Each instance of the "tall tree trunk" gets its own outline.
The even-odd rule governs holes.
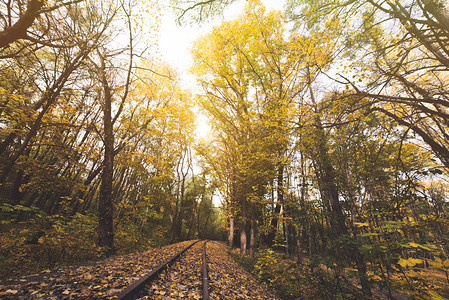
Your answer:
[[[20,190],[20,188],[22,184],[24,176],[24,172],[23,170],[19,170],[16,176],[13,187],[12,186],[11,196],[11,200],[16,204],[20,204],[21,201],[23,197],[23,193]]]
[[[178,214],[175,227],[175,237],[180,240],[182,232],[183,216],[183,206],[185,190],[185,181],[186,177],[183,172],[183,174],[181,184],[180,194],[179,199],[179,207]]]
[[[301,238],[303,235],[303,225],[300,225],[299,231],[297,227],[296,226],[295,233],[296,233],[294,236],[296,247],[296,251],[297,259],[299,263],[302,262],[302,256],[301,242]]]
[[[176,198],[175,209],[173,217],[171,220],[172,221],[171,225],[170,236],[170,241],[173,242],[174,242],[175,238],[175,232],[177,231],[176,229],[178,216],[179,210],[180,203],[179,205],[180,199],[180,178],[179,171],[177,171],[177,175],[176,188]],[[179,165],[179,161],[178,164],[177,170],[178,170]]]
[[[330,219],[332,228],[336,231],[337,235],[349,235],[348,229],[345,223],[345,218],[339,199],[338,188],[335,179],[335,175],[327,147],[325,133],[320,123],[317,123],[320,136],[316,138],[319,140],[319,152],[318,159],[320,160],[318,164],[320,169],[319,171],[321,184],[320,185],[322,196],[330,201],[331,209],[331,217]],[[367,270],[365,261],[363,256],[360,252],[356,243],[351,254],[356,264],[362,287],[362,290],[365,295],[371,295],[371,291],[366,271]]]
[[[246,199],[242,199],[241,214],[240,231],[240,252],[241,256],[246,254],[247,246],[247,234],[246,229],[247,231],[247,206]]]
[[[103,172],[102,173],[99,199],[98,204],[98,217],[99,221],[98,232],[98,245],[103,248],[106,256],[112,255],[115,251],[113,243],[114,236],[113,227],[113,174],[114,152],[114,141],[112,117],[112,94],[111,89],[108,84],[105,72],[104,58],[103,57],[100,73],[104,94],[103,104],[104,114],[103,120],[104,132],[104,156],[102,168]]]
[[[228,245],[231,249],[233,248],[234,232],[234,210],[232,207],[231,210],[229,220],[229,226],[228,241]]]
[[[196,216],[197,219],[196,223],[197,231],[197,238],[203,237],[200,234],[200,222],[201,208],[201,204],[203,204],[204,200],[204,196],[205,192],[203,191],[201,198],[201,201],[198,206],[198,212]]]
[[[183,209],[183,205],[185,190],[185,181],[188,173],[191,167],[191,160],[187,157],[189,149],[186,147],[181,154],[180,160],[177,165],[177,194],[176,201],[175,214],[172,225],[172,233],[171,240],[180,239],[182,231]],[[187,158],[187,164],[186,168],[188,169],[184,173],[184,164]]]
[[[10,146],[15,139],[17,135],[16,133],[12,132],[0,143],[0,155],[4,153],[8,147],[9,146]]]
[[[177,163],[176,170],[177,175],[176,186],[176,199],[174,217],[173,215],[171,230],[171,235],[170,239],[172,243],[175,240],[176,236],[178,221],[178,215],[180,210],[181,180],[181,174],[180,167],[182,171],[184,161],[184,157],[181,153],[181,156]]]
[[[284,170],[284,166],[281,162],[278,167],[277,184],[277,200],[275,208],[274,213],[271,220],[268,235],[267,233],[266,243],[268,246],[272,246],[274,244],[274,240],[276,235],[278,224],[278,220],[280,216],[281,206],[282,208],[284,197],[283,174]]]
[[[246,245],[247,241],[246,234],[246,206],[244,209],[242,206],[242,218],[240,222],[240,254],[242,255],[246,254]]]
[[[249,253],[251,256],[254,252],[255,244],[255,227],[256,223],[255,216],[255,205],[252,201],[251,206],[251,215],[250,234],[250,243]]]
[[[327,142],[327,138],[318,110],[311,84],[310,75],[308,85],[311,98],[315,111],[314,127],[315,129],[314,134],[316,151],[314,160],[318,179],[320,192],[324,202],[328,202],[331,208],[330,217],[331,226],[337,236],[346,235],[349,237],[349,231],[345,223],[345,218],[339,199],[339,195],[334,168],[333,168]],[[366,295],[370,296],[372,295],[366,271],[366,264],[364,258],[355,242],[352,251],[350,254],[356,264],[362,288],[362,292]]]
[[[193,208],[190,221],[189,228],[187,236],[187,240],[190,240],[190,236],[193,230],[195,223],[195,215],[199,213],[197,211],[196,213],[197,207],[196,201]]]

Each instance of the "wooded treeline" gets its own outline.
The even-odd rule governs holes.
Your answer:
[[[219,180],[225,200],[229,246],[240,246],[240,254],[253,254],[256,248],[266,246],[295,256],[313,269],[325,266],[331,269],[338,288],[332,292],[345,296],[340,284],[347,277],[347,268],[354,268],[363,297],[371,297],[374,286],[382,286],[391,297],[396,278],[402,278],[406,291],[427,298],[429,290],[423,283],[427,280],[411,273],[414,267],[433,267],[447,273],[449,231],[447,198],[448,136],[448,49],[449,27],[444,26],[449,14],[438,1],[289,1],[285,16],[277,11],[267,12],[259,1],[249,1],[243,14],[233,21],[225,22],[197,41],[192,52],[194,57],[193,71],[204,89],[198,103],[209,116],[215,133],[209,144],[204,144],[202,153]],[[285,287],[289,273],[277,268],[281,276],[263,274],[265,265],[277,269],[268,255],[256,262],[255,272]],[[292,298],[300,284],[291,279],[291,289],[283,295]],[[326,297],[326,292],[317,290],[317,297]]]
[[[287,1],[285,12],[267,11],[258,0],[248,1],[244,13],[232,21],[224,22],[194,43],[192,71],[202,89],[190,92],[181,87],[181,80],[170,67],[152,57],[151,33],[157,33],[158,2],[130,0],[82,1],[3,0],[0,5],[0,206],[1,210],[0,261],[5,276],[18,266],[29,266],[38,260],[47,260],[46,265],[90,259],[100,255],[139,250],[146,246],[193,238],[219,238],[226,228],[229,246],[238,246],[243,257],[252,257],[256,274],[277,288],[283,296],[337,297],[369,297],[379,287],[392,298],[396,289],[422,297],[449,295],[438,282],[430,289],[430,272],[418,273],[432,268],[445,283],[449,269],[449,232],[447,170],[449,166],[448,76],[449,66],[449,13],[438,0],[374,1]],[[178,0],[179,16],[201,21],[235,1],[215,0],[202,3]],[[211,128],[209,139],[195,139],[195,112],[198,106],[208,117]],[[212,194],[222,196],[222,212],[213,207]],[[277,252],[296,262],[286,267]]]
[[[121,251],[135,251],[149,244],[158,245],[177,240],[217,234],[214,223],[219,211],[212,211],[212,192],[210,175],[202,173],[195,174],[193,153],[195,121],[191,93],[181,88],[180,81],[175,72],[153,56],[152,34],[156,36],[159,14],[157,2],[123,1],[29,1],[1,1],[0,96],[0,198],[2,226],[1,259],[5,276],[14,267],[8,266],[15,258],[26,262],[48,258],[53,262],[73,256],[96,258],[96,242],[100,249],[100,254],[111,255],[117,248]],[[73,234],[73,243],[63,240]],[[79,247],[89,254],[80,254]],[[150,13],[154,20],[147,20]]]

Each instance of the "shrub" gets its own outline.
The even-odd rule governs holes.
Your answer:
[[[72,217],[66,217],[58,215],[51,216],[47,216],[36,210],[31,218],[25,222],[20,222],[16,219],[12,221],[8,221],[2,220],[2,230],[0,233],[0,278],[13,277],[33,273],[43,269],[52,268],[58,265],[65,265],[92,260],[98,258],[98,250],[95,244],[96,230],[96,222],[95,217],[78,214]],[[10,214],[17,214],[17,211],[11,211]]]
[[[240,256],[234,255],[234,259],[240,264],[252,273],[260,280],[266,282],[282,299],[351,299],[358,295],[357,291],[351,288],[349,283],[331,269],[319,264],[315,261],[311,264],[307,261],[303,263],[299,263],[295,260],[288,257],[269,248],[262,248],[257,251],[254,256]]]

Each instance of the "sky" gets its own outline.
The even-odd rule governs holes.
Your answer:
[[[194,85],[194,80],[192,76],[188,75],[187,71],[192,61],[189,52],[189,47],[194,40],[211,30],[214,25],[219,25],[221,21],[220,17],[214,22],[207,24],[203,24],[198,27],[181,27],[176,25],[174,17],[170,10],[166,9],[162,18],[162,23],[160,28],[159,47],[161,54],[163,60],[167,62],[179,72],[187,80],[183,83],[189,86]],[[229,20],[236,16],[242,12],[246,1],[240,0],[224,11],[224,16],[225,20]],[[267,9],[271,10],[273,9],[282,10],[286,0],[261,0]],[[449,0],[442,0],[446,5],[446,6],[449,11]]]
[[[219,25],[223,20],[230,20],[238,16],[244,9],[246,1],[240,0],[224,11],[223,18],[218,17],[215,21],[197,26],[185,26],[181,27],[175,23],[175,18],[171,11],[167,9],[162,16],[161,23],[159,30],[159,49],[162,60],[166,62],[178,72],[181,78],[181,83],[184,87],[194,89],[195,87],[195,78],[188,71],[192,62],[190,51],[191,44],[202,35],[210,31],[213,27]],[[196,133],[200,138],[207,139],[210,129],[208,123],[207,118],[198,111],[196,123],[197,126]],[[262,2],[268,10],[282,10],[285,0],[262,0]]]
[[[214,25],[219,25],[223,19],[219,18],[211,23],[190,27],[187,26],[181,27],[175,23],[175,19],[170,10],[165,11],[161,21],[159,40],[159,47],[162,59],[168,63],[179,72],[188,81],[183,83],[189,86],[194,83],[194,78],[188,75],[188,70],[192,61],[189,51],[192,42],[212,29]],[[244,10],[245,1],[241,0],[224,10],[224,19],[229,20],[235,17]],[[285,0],[261,0],[267,9],[275,9],[282,10]]]

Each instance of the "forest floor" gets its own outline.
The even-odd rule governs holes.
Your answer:
[[[161,263],[193,242],[185,241],[160,248],[151,249],[145,252],[112,257],[91,264],[46,271],[17,279],[0,281],[0,299],[113,299],[120,292],[156,267]],[[224,243],[208,242],[206,250],[210,281],[210,293],[211,299],[277,299],[267,289],[264,285],[259,283],[227,254]],[[159,275],[157,279],[148,286],[147,293],[142,299],[201,299],[201,248],[204,243],[197,243],[185,253],[171,266]]]
[[[268,249],[257,249],[254,255],[241,256],[236,248],[229,253],[239,264],[261,281],[266,282],[271,290],[275,291],[277,296],[282,299],[392,299],[401,300],[424,299],[434,300],[449,299],[449,277],[444,271],[432,268],[409,268],[401,272],[396,267],[394,273],[388,280],[388,285],[373,270],[367,272],[370,279],[372,296],[368,297],[362,294],[360,282],[356,269],[348,267],[339,269],[328,267],[323,264],[314,264],[309,260],[304,258],[300,261],[295,257]]]
[[[213,242],[211,243],[207,243],[207,253],[211,253],[207,258],[208,262],[210,282],[211,299],[277,299],[268,289],[267,285],[263,284],[256,280],[246,271],[240,266],[228,255],[225,243]]]
[[[53,298],[62,299],[111,298],[116,294],[148,273],[154,268],[167,259],[187,246],[192,241],[185,241],[160,248],[153,248],[145,252],[112,257],[90,264],[73,267],[57,269],[52,271],[48,270],[34,275],[23,277],[17,280],[10,280],[0,281],[0,299],[35,298]]]
[[[224,243],[209,240],[206,244],[206,258],[209,275],[210,299],[365,299],[360,293],[360,287],[353,270],[344,270],[345,276],[334,277],[335,270],[324,267],[317,267],[312,272],[305,262],[299,263],[294,259],[268,249],[260,249],[253,256],[239,256],[236,248],[230,252]],[[172,256],[194,241],[185,241],[158,248],[152,248],[144,252],[115,256],[92,263],[44,271],[40,273],[19,278],[0,281],[0,299],[114,299],[122,291]],[[139,299],[201,299],[202,292],[201,279],[202,249],[204,242],[195,244],[145,288]],[[449,294],[446,275],[431,269],[407,271],[407,279],[396,276],[392,278],[391,295],[394,299],[445,299]],[[372,289],[374,297],[369,299],[390,299],[386,291],[373,284]]]

